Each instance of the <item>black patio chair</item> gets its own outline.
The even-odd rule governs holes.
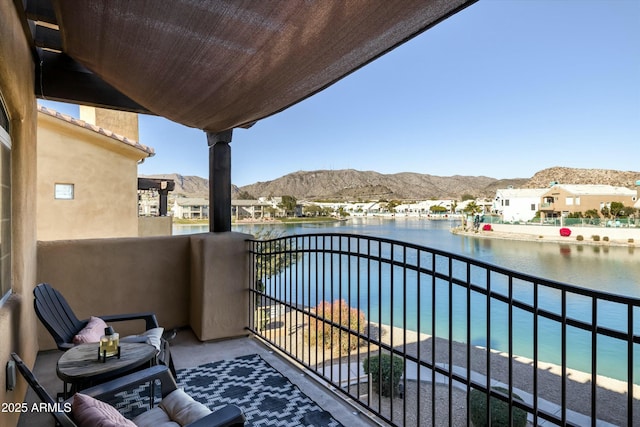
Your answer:
[[[157,365],[84,390],[81,393],[105,402],[112,401],[117,393],[134,389],[140,385],[159,382],[162,400],[178,389],[176,382],[166,366]],[[35,392],[40,400],[47,404],[47,408],[54,408],[50,413],[54,418],[57,426],[68,427],[78,427],[71,411],[66,413],[65,408],[71,407],[74,396],[62,403],[56,401],[41,385],[33,373],[24,363],[16,353],[10,353],[18,369],[29,385]],[[210,413],[202,418],[189,424],[186,424],[182,427],[226,427],[245,426],[245,417],[241,409],[235,405],[227,405],[222,408]],[[150,406],[154,405],[152,400]],[[182,409],[176,408],[178,412]]]
[[[75,346],[72,339],[88,324],[88,319],[82,320],[78,319],[62,294],[47,283],[41,283],[34,288],[34,306],[37,316],[55,340],[58,349],[65,351]],[[148,330],[159,327],[155,314],[150,312],[109,315],[102,315],[98,316],[106,322],[113,322],[135,320],[144,320],[146,329]],[[160,345],[158,357],[159,362],[168,366],[175,377],[175,368],[171,356],[169,344],[166,340],[162,339]],[[134,342],[138,341],[143,342],[147,339],[143,337],[124,337],[122,341]]]

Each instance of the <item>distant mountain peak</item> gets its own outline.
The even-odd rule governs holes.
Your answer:
[[[561,184],[597,184],[617,186],[622,187],[635,188],[635,182],[640,179],[640,172],[628,171],[622,171],[607,169],[594,169],[572,168],[557,166],[539,171],[526,183],[525,188],[548,188],[551,182],[557,182]]]
[[[416,200],[435,199],[458,199],[467,194],[477,197],[493,198],[497,189],[510,187],[517,188],[547,188],[552,181],[564,184],[603,184],[631,188],[635,188],[635,182],[640,180],[640,172],[599,169],[582,169],[556,166],[539,171],[531,178],[498,179],[484,176],[471,176],[457,175],[445,177],[411,172],[384,174],[373,171],[360,171],[352,169],[332,170],[296,171],[270,181],[260,182],[238,188],[237,186],[232,186],[232,197],[237,197],[240,192],[245,192],[255,197],[289,195],[301,199],[367,200],[392,199]],[[207,179],[196,176],[187,176],[176,173],[170,174],[148,175],[142,177],[173,179],[176,186],[172,196],[197,197],[209,198],[209,183]]]

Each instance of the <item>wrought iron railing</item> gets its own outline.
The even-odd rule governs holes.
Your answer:
[[[292,358],[367,411],[393,425],[467,425],[470,420],[489,421],[489,413],[499,412],[506,403],[505,421],[516,426],[524,415],[534,426],[546,421],[558,425],[596,425],[605,422],[631,426],[640,419],[640,300],[584,289],[527,275],[446,252],[392,240],[344,234],[309,234],[283,237],[266,241],[252,240],[250,252],[254,273],[251,285],[250,330]]]

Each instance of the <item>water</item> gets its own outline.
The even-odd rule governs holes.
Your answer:
[[[286,234],[298,234],[335,232],[374,236],[409,242],[469,257],[498,266],[543,278],[610,293],[640,298],[640,249],[621,247],[580,246],[536,241],[529,242],[479,238],[455,235],[450,232],[453,222],[410,219],[393,220],[368,218],[336,223],[259,225],[236,225],[233,230],[254,234],[263,229],[277,229]],[[598,374],[626,381],[627,348],[606,337],[598,337]],[[569,326],[567,333],[568,355],[567,366],[586,372],[591,372],[591,334]],[[371,321],[389,324],[391,320],[389,308],[378,309],[379,306],[387,307],[391,298],[394,302],[394,313],[403,313],[402,297],[390,287],[372,291],[371,295],[360,295],[361,306],[366,307],[367,297],[373,302],[371,313],[365,313]],[[557,322],[541,319],[538,326],[540,330],[539,360],[561,364],[560,346],[561,328]],[[515,308],[514,313],[514,353],[527,357],[533,357],[533,315]],[[508,306],[495,300],[492,304],[491,348],[508,351]],[[423,292],[421,303],[422,312],[418,314],[417,305],[408,304],[406,326],[401,315],[394,316],[393,324],[415,330],[420,316],[421,332],[430,333],[431,312],[423,309],[431,306],[431,292]],[[466,342],[466,290],[454,285],[452,290],[453,322],[452,327],[454,340]],[[472,319],[471,340],[473,344],[486,346],[486,298],[477,294],[471,297]],[[626,308],[615,304],[603,303],[598,305],[598,324],[623,331],[627,330]],[[448,284],[441,283],[436,298],[436,336],[448,337]],[[568,302],[568,313],[570,317],[591,321],[591,299],[574,296]],[[542,290],[538,300],[542,307],[559,312],[560,292]],[[529,304],[533,300],[531,286],[519,286],[516,281],[514,291],[517,298]],[[634,347],[634,382],[640,384],[640,345]],[[175,235],[187,232],[206,232],[209,227],[182,227],[174,229]],[[634,333],[640,333],[640,310],[634,313]],[[382,269],[382,282],[390,283],[391,269]],[[407,277],[407,283],[416,283],[416,277]],[[319,302],[309,299],[309,306]],[[375,283],[380,279],[372,276],[371,280]],[[402,282],[396,276],[394,282]],[[409,301],[416,300],[409,295]]]

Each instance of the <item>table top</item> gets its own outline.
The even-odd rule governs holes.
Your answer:
[[[149,362],[156,356],[157,350],[154,346],[144,343],[134,343],[120,342],[121,354],[119,359],[115,356],[107,358],[106,362],[98,359],[98,353],[99,343],[80,344],[66,351],[59,359],[57,365],[57,374],[59,378],[69,383],[88,381],[96,381],[114,377]]]

